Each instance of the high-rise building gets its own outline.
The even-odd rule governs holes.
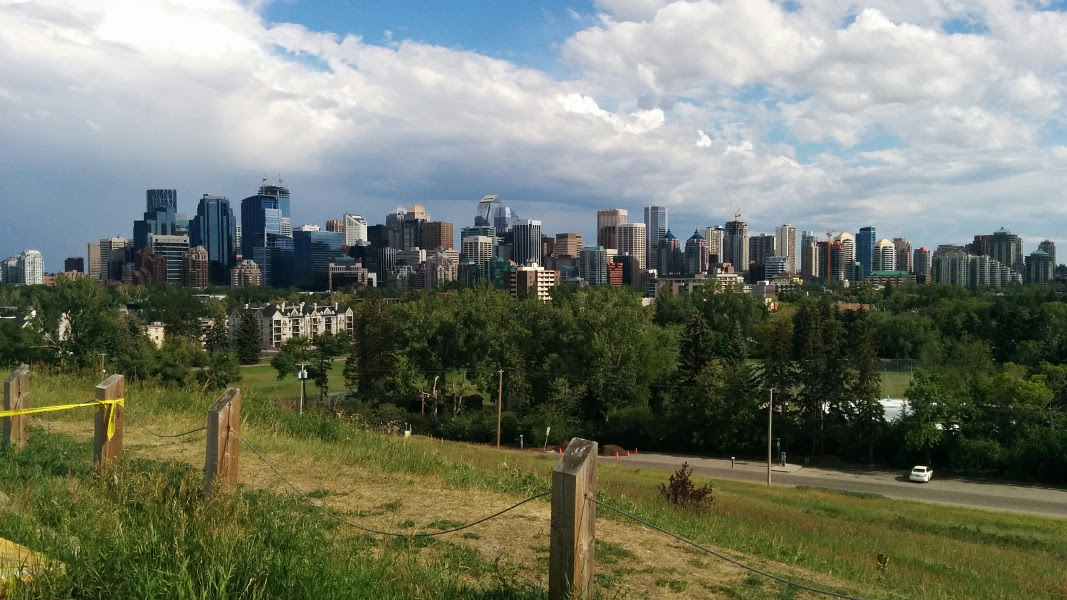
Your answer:
[[[768,258],[776,256],[777,252],[776,247],[776,235],[762,234],[759,234],[749,237],[749,263],[744,270],[750,270],[753,266],[762,268]]]
[[[554,257],[577,258],[584,246],[581,233],[557,233],[555,237],[554,250]]]
[[[102,280],[101,269],[101,243],[97,241],[87,243],[87,259],[88,267],[87,274],[89,278],[96,280]]]
[[[176,285],[182,285],[184,279],[183,275],[184,259],[190,249],[190,240],[188,235],[165,235],[149,234],[147,247],[157,254],[164,256],[167,262],[167,281]]]
[[[912,265],[913,271],[917,276],[926,277],[930,276],[931,272],[931,251],[924,247],[919,248],[914,250]]]
[[[844,245],[838,241],[823,241],[817,243],[818,251],[818,260],[820,264],[819,282],[829,285],[845,281],[846,277],[846,254]]]
[[[213,196],[204,194],[199,202],[196,215],[190,225],[190,245],[194,247],[201,246],[207,251],[209,259],[209,279],[212,284],[225,285],[229,280],[230,269],[236,264],[236,221],[228,199],[223,196]]]
[[[707,246],[709,258],[709,263],[720,263],[724,262],[722,258],[723,254],[723,246],[724,228],[720,226],[705,227],[702,233]]]
[[[855,274],[855,280],[861,280],[874,270],[874,261],[873,256],[875,243],[877,239],[876,234],[876,229],[873,225],[860,228],[855,240],[855,260],[859,262],[861,266],[861,270]]]
[[[549,270],[539,266],[518,266],[513,270],[505,271],[505,286],[514,298],[519,299],[530,297],[535,297],[543,302],[551,301],[550,289],[559,283],[559,273],[553,270]]]
[[[479,281],[488,279],[489,273],[489,263],[493,256],[494,237],[482,235],[475,235],[473,236],[464,236],[461,240],[461,260],[470,260],[476,267]]]
[[[1055,260],[1053,256],[1046,252],[1039,249],[1029,255],[1025,261],[1025,282],[1030,284],[1045,285],[1053,282],[1055,275]]]
[[[27,250],[0,262],[0,282],[10,285],[44,285],[44,271],[43,258],[40,252],[36,250]]]
[[[907,239],[898,237],[893,239],[893,243],[896,251],[896,270],[903,271],[910,273],[914,273],[913,266],[913,256],[912,245]]]
[[[155,253],[149,246],[141,249],[134,253],[133,262],[122,269],[122,281],[127,284],[141,286],[167,282],[167,262],[166,257]]]
[[[294,253],[294,282],[299,287],[310,290],[324,290],[328,288],[329,268],[330,260],[343,256],[344,234],[336,232],[314,231],[296,231],[293,239]]]
[[[797,229],[789,224],[784,224],[776,227],[775,238],[775,251],[774,255],[784,257],[787,259],[785,263],[785,271],[792,273],[797,273]]]
[[[454,249],[454,224],[449,222],[428,222],[423,225],[423,243],[428,251],[450,250]]]
[[[263,282],[261,270],[255,262],[251,260],[242,260],[238,265],[231,270],[231,276],[230,285],[235,287],[242,286],[262,286]]]
[[[787,272],[789,257],[777,256],[768,257],[764,265],[764,279],[770,280],[777,276]]]
[[[623,223],[615,226],[618,255],[630,255],[636,258],[641,269],[645,269],[647,256],[646,249],[647,236],[646,231],[646,225],[643,223]]]
[[[259,190],[259,195],[268,196],[276,198],[278,202],[278,207],[281,212],[280,215],[282,219],[291,220],[290,205],[290,190],[284,186],[280,179],[277,185],[267,184],[265,178]]]
[[[659,268],[658,249],[667,232],[668,226],[668,209],[664,206],[653,205],[644,207],[644,223],[646,227],[646,256],[643,268],[654,269]]]
[[[147,246],[149,235],[178,235],[177,194],[175,189],[148,189],[146,193],[146,209],[141,220],[134,222],[133,237],[133,248],[135,252]]]
[[[668,230],[663,240],[660,245],[659,254],[658,276],[680,275],[684,273],[686,265],[683,249],[678,239]]]
[[[421,288],[437,289],[457,279],[459,262],[458,253],[453,250],[447,251],[432,252],[428,255],[426,260],[422,265],[420,272],[419,282]]]
[[[739,272],[746,270],[749,264],[749,250],[747,228],[747,223],[739,220],[726,222],[723,235],[721,263],[730,263]]]
[[[857,278],[854,266],[856,262],[856,245],[854,236],[847,232],[841,232],[833,240],[841,244],[841,248],[843,255],[843,272],[846,279],[851,281]]]
[[[84,263],[84,259],[81,257],[70,257],[65,259],[64,264],[64,272],[76,272],[83,273],[85,272]]]
[[[358,245],[362,242],[368,242],[367,221],[360,215],[346,213],[343,217],[341,233],[343,232],[345,246],[350,247]],[[338,232],[338,230],[330,228],[330,223],[328,220],[326,224],[328,232]]]
[[[586,246],[580,252],[578,263],[579,276],[589,285],[607,285],[609,282],[608,259],[606,250],[601,246]]]
[[[801,277],[804,282],[810,282],[815,280],[819,277],[820,271],[820,264],[818,260],[818,239],[813,231],[804,231],[801,237]]]
[[[1002,227],[991,235],[989,246],[988,255],[998,261],[1003,265],[1011,268],[1020,273],[1024,270],[1023,242],[1019,236]]]
[[[261,193],[241,200],[241,222],[242,242],[241,251],[244,259],[252,259],[254,254],[254,248],[267,248],[269,235],[282,236],[281,220],[282,216],[278,197]]]
[[[621,224],[627,223],[628,211],[624,209],[597,210],[597,244],[606,248],[616,248],[612,234],[615,230],[609,229]]]
[[[1056,256],[1056,252],[1055,243],[1051,240],[1046,239],[1040,242],[1037,249],[1048,254],[1051,258],[1054,265],[1058,265]]]
[[[706,273],[709,269],[707,247],[704,239],[696,229],[692,235],[686,242],[685,253],[686,272],[690,275],[694,275]]]
[[[512,254],[512,260],[518,265],[541,264],[542,260],[541,252],[542,248],[541,239],[541,221],[530,219],[516,219],[512,227],[513,243]]]
[[[118,237],[100,239],[99,243],[100,253],[100,281],[121,280],[122,274],[122,266],[126,262],[125,249],[131,245],[129,239]]]
[[[496,231],[496,238],[501,239],[510,230],[513,219],[519,219],[518,215],[502,202],[497,195],[486,195],[478,204],[474,225],[493,227]]]
[[[198,245],[189,250],[183,261],[183,284],[188,287],[199,289],[205,288],[209,284],[210,278],[211,263],[208,250],[204,246]]]
[[[882,272],[889,271],[897,271],[897,266],[896,262],[897,252],[896,246],[887,238],[882,238],[872,247],[872,268],[871,272],[878,271]],[[868,271],[867,275],[871,274]]]
[[[235,227],[234,244],[235,250],[237,257],[242,257],[242,239],[242,226],[238,224]]]
[[[325,225],[326,231],[333,232],[344,233],[344,220],[332,219],[327,219]],[[364,225],[366,225],[366,221],[364,219]]]

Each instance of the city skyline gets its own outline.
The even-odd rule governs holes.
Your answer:
[[[436,220],[467,224],[471,201],[495,192],[548,232],[573,231],[596,239],[585,213],[609,207],[626,208],[634,223],[645,205],[665,206],[675,235],[727,222],[738,209],[750,232],[769,233],[786,221],[801,231],[848,230],[876,224],[880,236],[907,237],[916,247],[967,242],[973,234],[1007,227],[1026,240],[1026,254],[1043,238],[1062,243],[1066,208],[1061,203],[1067,135],[1060,108],[1067,86],[1057,75],[1067,63],[1067,20],[1061,4],[928,4],[745,1],[685,2],[603,0],[493,6],[464,1],[445,11],[421,9],[414,3],[354,8],[334,2],[248,2],[209,0],[190,7],[152,0],[118,6],[103,0],[44,2],[0,6],[0,26],[8,51],[0,71],[0,208],[0,257],[39,248],[53,272],[86,241],[128,234],[113,219],[129,212],[145,189],[178,189],[183,214],[204,194],[244,199],[263,175],[283,176],[294,194],[293,226],[339,218],[347,212],[378,216],[394,206],[432,205]]]

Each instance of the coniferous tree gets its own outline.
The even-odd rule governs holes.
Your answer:
[[[866,444],[868,452],[868,463],[873,464],[875,442],[884,424],[884,408],[880,402],[882,379],[875,347],[873,328],[867,319],[863,319],[859,323],[855,333],[856,339],[849,361],[854,372],[849,387],[850,401],[846,406],[854,426],[852,430],[862,442]]]
[[[228,323],[225,314],[220,313],[215,316],[213,324],[208,330],[205,337],[205,350],[210,353],[214,352],[230,350]]]
[[[695,312],[686,327],[681,342],[679,353],[679,369],[681,376],[681,382],[685,385],[690,384],[704,368],[714,355],[713,344],[713,334],[704,317],[699,313]]]
[[[262,338],[258,322],[253,310],[247,310],[239,323],[235,337],[235,345],[240,363],[246,365],[255,364],[259,362],[262,352]]]
[[[358,393],[360,384],[360,377],[358,347],[354,342],[349,346],[349,350],[342,373],[344,383],[350,395],[354,395]]]

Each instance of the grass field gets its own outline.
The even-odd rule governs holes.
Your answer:
[[[0,510],[0,535],[60,558],[68,564],[68,584],[47,578],[46,597],[341,597],[357,583],[367,597],[542,598],[547,560],[548,502],[537,501],[468,532],[431,543],[374,539],[330,523],[312,510],[301,507],[267,469],[243,449],[240,463],[245,493],[227,510],[200,501],[203,437],[177,441],[150,439],[127,420],[127,464],[119,477],[100,477],[87,468],[91,415],[66,412],[34,420],[54,433],[34,432],[32,454],[0,457],[0,490],[13,500]],[[813,489],[796,489],[714,480],[715,503],[708,513],[688,513],[662,501],[657,490],[666,475],[617,465],[600,465],[598,497],[660,525],[777,574],[867,599],[1067,598],[1067,520],[999,513]],[[422,532],[469,521],[548,488],[555,456],[367,433],[320,414],[294,415],[252,386],[244,398],[242,432],[301,487],[366,526]],[[815,598],[742,572],[600,508],[598,512],[598,583],[605,598]],[[199,425],[210,398],[132,385],[127,393],[129,410],[166,434]],[[34,378],[34,402],[49,405],[89,394],[91,382]],[[879,552],[890,558],[884,570],[875,561]]]
[[[265,362],[256,365],[242,366],[241,371],[245,386],[254,388],[259,391],[264,391],[292,397],[298,397],[300,390],[300,382],[293,374],[282,380],[278,380],[276,370]],[[331,391],[345,390],[343,374],[345,359],[341,358],[334,361],[329,372],[329,382]],[[308,380],[306,384],[306,393],[310,395],[317,394],[318,390],[312,381]]]

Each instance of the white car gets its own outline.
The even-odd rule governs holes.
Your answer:
[[[932,476],[933,470],[925,466],[915,466],[910,473],[910,481],[917,482],[929,482]]]

